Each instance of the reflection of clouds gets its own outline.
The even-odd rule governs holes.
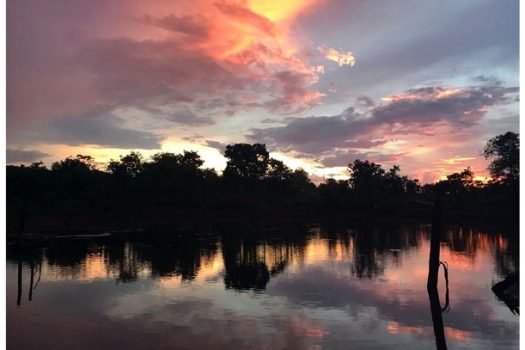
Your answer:
[[[423,336],[429,338],[434,337],[432,326],[406,326],[394,321],[390,321],[387,325],[387,331],[392,334],[408,334],[418,336]],[[461,343],[469,343],[472,337],[472,332],[457,329],[449,326],[445,326],[444,330],[446,337],[446,339]]]
[[[451,339],[458,342],[469,342],[472,336],[471,332],[461,330],[446,326],[444,328],[447,339]]]
[[[80,253],[69,252],[66,257],[58,255],[61,249],[56,249],[44,263],[42,282],[37,291],[35,302],[23,306],[34,308],[44,322],[55,313],[69,322],[64,326],[58,318],[52,318],[49,323],[55,330],[44,327],[48,338],[62,328],[81,339],[101,333],[109,335],[100,343],[107,346],[117,337],[133,336],[148,340],[152,344],[176,345],[180,348],[252,348],[271,349],[346,348],[350,343],[359,348],[376,348],[386,344],[405,344],[404,348],[418,349],[433,346],[433,333],[426,285],[429,245],[424,232],[400,233],[393,229],[383,231],[365,227],[356,231],[312,230],[308,239],[258,239],[231,237],[218,243],[213,239],[197,242],[177,239],[166,250],[128,243],[114,246],[77,247]],[[469,343],[476,347],[513,347],[517,344],[518,322],[493,296],[488,282],[494,275],[495,250],[504,251],[512,242],[501,236],[491,236],[467,230],[453,230],[445,239],[441,249],[441,259],[449,262],[451,311],[443,314],[448,344]],[[242,262],[264,264],[272,276],[265,288],[258,291],[225,289],[224,278],[227,269]],[[366,264],[381,264],[382,271],[365,278],[355,272],[356,261],[361,256],[367,257]],[[29,315],[14,310],[17,318],[8,318],[14,334],[21,334],[22,328],[16,328],[21,318],[27,324]],[[8,296],[16,293],[16,263],[8,272]],[[122,270],[132,276],[138,271],[137,277],[126,283],[115,284],[122,276]],[[170,257],[152,261],[148,258],[159,252],[171,253]],[[135,348],[147,348],[148,342],[142,341],[129,345]],[[151,266],[156,263],[163,275],[154,275]],[[81,320],[72,320],[71,314],[83,315]],[[192,280],[177,272],[185,270]],[[444,286],[440,284],[442,301]]]
[[[387,328],[388,332],[394,334],[412,334],[421,335],[425,333],[429,334],[429,328],[419,327],[409,326],[405,326],[401,325],[397,322],[392,321],[388,323]]]
[[[323,321],[314,318],[295,308],[291,309],[279,299],[258,294],[246,293],[235,293],[232,299],[232,292],[217,285],[205,290],[192,288],[191,284],[181,284],[176,290],[172,289],[167,290],[157,285],[145,290],[137,290],[135,294],[122,297],[115,295],[115,307],[105,314],[113,321],[146,324],[142,332],[148,333],[153,332],[162,334],[171,330],[191,331],[192,336],[198,335],[213,338],[222,333],[220,340],[216,341],[216,348],[227,348],[226,343],[235,348],[253,348],[254,343],[261,349],[287,348],[292,349],[309,349],[312,344],[329,335],[329,331]]]
[[[347,309],[351,315],[356,315],[370,307],[374,309],[379,319],[393,322],[387,328],[391,332],[415,334],[433,338],[429,314],[428,297],[425,286],[428,269],[429,241],[423,241],[420,249],[414,254],[402,254],[403,263],[399,265],[393,264],[387,258],[387,266],[383,278],[371,280],[356,280],[348,270],[348,263],[326,264],[306,267],[290,276],[284,281],[280,281],[268,290],[268,294],[284,296],[290,301],[302,306],[329,309]],[[441,259],[449,262],[452,310],[445,315],[446,333],[452,341],[463,342],[468,340],[489,338],[494,340],[501,339],[501,334],[505,334],[502,343],[508,346],[515,343],[518,326],[514,319],[502,320],[497,313],[498,307],[488,285],[479,281],[486,281],[493,272],[493,262],[492,249],[495,244],[502,245],[498,239],[490,239],[484,234],[474,240],[470,236],[470,242],[475,246],[468,249],[473,256],[467,256],[463,253],[454,252],[446,245],[442,246]]]

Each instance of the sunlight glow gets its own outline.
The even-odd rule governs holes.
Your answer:
[[[307,8],[320,1],[314,0],[289,0],[285,1],[277,0],[249,0],[248,3],[249,8],[256,13],[267,18],[273,22],[282,22],[296,17],[299,13],[304,12]]]

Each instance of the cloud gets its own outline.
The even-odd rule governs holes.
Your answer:
[[[35,141],[56,144],[64,144],[73,146],[86,145],[94,145],[104,147],[131,149],[160,149],[163,137],[149,132],[131,129],[121,126],[124,124],[123,120],[113,115],[112,114],[99,116],[56,120],[37,132],[25,136],[30,137]]]
[[[401,153],[385,154],[377,152],[362,152],[350,150],[345,152],[336,152],[336,153],[321,157],[319,161],[323,166],[330,167],[346,167],[350,163],[357,159],[365,160],[365,159],[379,164],[386,163],[399,162],[406,153]]]
[[[228,144],[212,140],[207,140],[205,143],[205,145],[216,149],[222,153],[225,151],[226,147]]]
[[[123,0],[119,7],[96,0],[89,9],[81,4],[68,4],[67,9],[55,10],[63,7],[61,0],[51,0],[47,7],[34,0],[27,0],[22,2],[11,2],[8,7],[9,22],[8,39],[8,125],[24,129],[27,121],[70,118],[107,113],[119,108],[156,108],[177,109],[182,104],[192,104],[196,113],[203,111],[219,115],[230,115],[238,111],[256,107],[266,108],[274,112],[286,113],[311,107],[319,102],[322,94],[311,89],[311,85],[317,82],[319,71],[299,49],[287,26],[303,11],[312,6],[312,0],[284,7],[277,4],[260,5],[250,2],[205,1],[179,4],[174,8],[172,3],[161,0],[156,3]],[[186,119],[192,124],[196,119]],[[209,120],[199,120],[200,125]],[[286,24],[279,22],[286,17]]]
[[[209,28],[206,24],[206,18],[202,15],[186,15],[178,16],[171,14],[166,16],[158,18],[154,18],[149,15],[145,15],[140,18],[139,21],[146,24],[156,26],[172,32],[180,33],[189,36],[193,40],[205,40],[210,36]]]
[[[454,165],[455,164],[461,163],[472,160],[477,159],[474,157],[462,157],[457,156],[447,159],[441,159],[448,164]]]
[[[509,102],[507,98],[508,94],[516,93],[519,88],[506,88],[494,86],[460,89],[446,89],[438,87],[411,89],[400,95],[390,96],[386,98],[387,103],[372,109],[372,118],[376,123],[401,124],[405,126],[428,126],[443,121],[461,127],[473,126],[484,116],[488,107],[498,104]]]
[[[214,5],[223,13],[237,21],[257,28],[266,34],[272,37],[276,36],[276,29],[274,23],[268,18],[256,13],[250,9],[246,7],[239,4],[227,3],[221,3],[219,2]]]
[[[11,149],[9,147],[6,151],[6,160],[8,164],[17,163],[27,163],[31,162],[36,161],[49,156],[49,154],[36,150]]]
[[[214,123],[214,120],[208,117],[197,116],[191,109],[187,108],[182,108],[177,110],[176,110],[166,114],[166,119],[172,122],[180,124],[196,126],[201,125],[209,125]]]
[[[374,100],[369,97],[365,96],[358,96],[356,99],[356,107],[360,107],[366,109],[368,109],[375,106],[376,104]]]
[[[451,159],[462,147],[464,160],[474,161],[478,170],[485,169],[476,154],[472,155],[471,151],[479,153],[480,146],[474,131],[491,108],[512,103],[514,97],[518,92],[518,87],[505,87],[498,83],[489,85],[469,86],[460,88],[428,87],[410,89],[398,94],[384,98],[382,103],[376,105],[371,101],[359,99],[369,106],[362,113],[351,107],[336,116],[315,116],[303,118],[289,118],[284,121],[286,125],[266,128],[254,128],[247,137],[253,141],[266,143],[270,148],[292,150],[312,159],[317,159],[323,166],[334,167],[345,166],[356,158],[367,159],[380,163],[404,163],[417,176],[421,176],[421,171],[414,168],[425,163],[430,165],[428,157],[430,153],[437,154],[436,159]],[[464,164],[456,162],[451,165],[459,166]],[[432,147],[427,146],[430,142]]]
[[[326,59],[333,61],[337,63],[341,66],[347,65],[354,66],[355,62],[355,58],[352,53],[353,52],[339,52],[333,48],[329,48],[331,49],[325,50],[321,49]]]

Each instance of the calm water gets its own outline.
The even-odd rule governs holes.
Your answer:
[[[360,224],[355,227],[332,229],[310,226],[281,229],[215,229],[215,233],[174,231],[155,234],[155,241],[145,234],[93,239],[62,239],[21,255],[14,249],[8,248],[7,283],[7,344],[9,349],[106,349],[110,348],[155,349],[430,349],[436,348],[427,285],[430,226],[426,225],[407,226]],[[519,319],[490,289],[518,266],[518,247],[512,234],[495,229],[489,231],[466,227],[448,227],[441,249],[441,259],[449,264],[449,310],[443,312],[444,330],[448,349],[518,349]],[[439,288],[441,304],[445,304],[444,278],[441,270]]]

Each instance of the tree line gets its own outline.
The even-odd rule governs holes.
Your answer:
[[[203,168],[204,163],[198,152],[188,151],[181,153],[159,152],[147,160],[138,152],[132,152],[108,163],[105,170],[96,169],[94,157],[86,155],[71,156],[53,163],[49,169],[40,161],[27,166],[7,166],[7,195],[8,211],[30,202],[45,210],[74,208],[78,210],[104,210],[127,207],[144,208],[169,207],[189,209],[215,208],[225,210],[271,209],[307,207],[332,210],[381,211],[408,209],[434,201],[438,198],[452,208],[461,208],[471,206],[481,206],[513,208],[519,205],[519,134],[510,132],[489,139],[482,153],[491,161],[489,168],[492,178],[487,184],[474,180],[474,175],[470,168],[449,175],[443,180],[430,184],[421,185],[418,180],[400,175],[401,169],[397,164],[386,170],[382,165],[366,160],[356,160],[348,165],[348,179],[343,180],[327,179],[318,185],[313,184],[307,172],[302,169],[293,170],[279,160],[271,158],[265,145],[240,143],[227,146],[224,153],[228,163],[221,174],[210,168]]]

